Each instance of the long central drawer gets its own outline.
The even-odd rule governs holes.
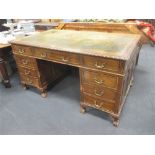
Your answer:
[[[33,56],[35,56],[35,57],[44,59],[56,61],[68,64],[79,65],[80,63],[79,55],[74,54],[70,53],[67,53],[62,51],[46,50],[47,49],[34,48],[33,52]]]

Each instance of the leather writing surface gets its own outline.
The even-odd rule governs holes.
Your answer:
[[[139,35],[131,34],[108,33],[98,32],[82,31],[64,30],[51,30],[44,32],[18,40],[13,41],[12,43],[22,44],[23,45],[27,45],[45,48],[49,48],[50,49],[70,52],[83,54],[87,54],[100,56],[107,57],[112,57],[120,59],[128,59],[132,51],[133,50],[129,50],[130,48],[131,47],[139,41],[140,37]]]

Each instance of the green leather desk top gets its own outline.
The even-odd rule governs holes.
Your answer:
[[[38,34],[22,38],[23,39],[17,39],[13,41],[10,42],[13,44],[18,44],[22,45],[31,46],[49,49],[54,50],[64,51],[81,54],[85,54],[95,56],[106,57],[120,59],[125,60],[129,59],[131,54],[132,54],[133,50],[139,41],[140,39],[140,35],[131,34],[115,33],[96,32],[88,31],[63,30],[47,30],[49,31],[42,32]]]

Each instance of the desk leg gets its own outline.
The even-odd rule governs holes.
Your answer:
[[[2,75],[3,81],[4,84],[6,88],[10,88],[11,86],[9,78],[5,64],[2,58],[0,58],[0,71]]]
[[[111,116],[113,123],[114,126],[117,127],[118,127],[119,123],[119,117]]]
[[[47,93],[46,89],[39,89],[40,93],[43,98],[46,98],[47,97]]]
[[[48,97],[47,96],[47,92],[45,91],[46,92],[41,92],[41,96],[44,98]]]
[[[86,107],[81,104],[80,107],[80,111],[81,113],[85,113],[86,111]]]

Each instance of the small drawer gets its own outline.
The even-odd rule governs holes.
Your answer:
[[[105,70],[117,72],[121,72],[120,69],[120,64],[118,63],[121,63],[117,60],[115,60],[103,58],[88,56],[83,56],[83,60],[84,66],[99,70]]]
[[[47,59],[48,57],[48,53],[49,51],[45,49],[38,48],[34,48],[33,51],[33,56],[34,56],[40,59]]]
[[[75,65],[73,64],[78,65],[80,64],[80,60],[79,55],[70,53],[67,53],[63,56],[65,57],[61,59],[63,60],[66,59],[67,60],[69,64],[72,64]]]
[[[85,70],[82,70],[81,73],[82,82],[85,83],[94,85],[101,86],[114,89],[117,90],[118,88],[118,78],[117,76],[106,73],[101,72],[97,72]]]
[[[14,55],[17,65],[20,66],[24,67],[29,68],[35,69],[37,66],[37,64],[36,59],[22,56],[16,55]]]
[[[49,59],[57,61],[64,63],[76,65],[80,64],[80,60],[78,55],[75,54],[62,52],[58,51],[59,52],[50,52],[49,55]]]
[[[106,101],[98,99],[86,94],[83,94],[83,96],[84,104],[91,107],[96,108],[100,110],[107,111],[112,111],[113,113],[114,109],[114,103],[113,103]]]
[[[36,86],[36,87],[40,86],[40,80],[37,78],[35,78],[31,76],[25,76],[25,75],[21,73],[20,75],[21,81],[21,82],[28,85]]]
[[[25,55],[32,56],[32,51],[30,50],[33,50],[29,47],[17,45],[12,45],[13,53],[21,55]]]
[[[116,93],[116,92],[112,90],[107,88],[99,87],[95,86],[95,87],[91,85],[84,84],[83,83],[82,88],[83,93],[88,94],[95,97],[95,98],[102,99],[112,102],[116,102],[116,97],[118,97],[118,93]]]
[[[38,77],[39,75],[38,71],[36,70],[31,69],[27,68],[21,67],[18,66],[18,69],[20,73],[26,76]]]

